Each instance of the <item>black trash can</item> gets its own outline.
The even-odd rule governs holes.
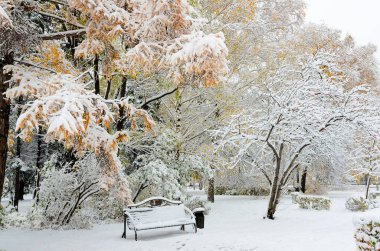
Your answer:
[[[205,220],[204,213],[205,209],[203,208],[197,208],[193,210],[193,213],[195,217],[196,223],[197,228],[202,229],[204,228],[204,218]]]

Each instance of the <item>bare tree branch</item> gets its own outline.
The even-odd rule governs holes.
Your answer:
[[[67,37],[74,37],[83,35],[86,33],[86,29],[79,29],[75,30],[72,30],[60,32],[47,34],[42,34],[37,37],[41,39],[44,40],[56,40],[61,39]]]
[[[80,28],[84,29],[85,27],[85,26],[80,24],[76,22],[72,22],[66,19],[56,15],[49,13],[41,11],[38,11],[36,12],[42,15],[57,19],[58,20],[62,21],[77,27]]]

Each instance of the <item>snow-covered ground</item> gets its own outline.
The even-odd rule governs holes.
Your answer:
[[[176,228],[151,230],[139,232],[139,241],[134,241],[133,232],[128,231],[126,240],[121,238],[123,223],[116,224],[98,225],[90,230],[65,230],[60,231],[52,230],[35,231],[18,229],[9,229],[0,231],[0,251],[15,251],[22,250],[35,251],[83,251],[152,250],[236,250],[274,251],[278,250],[285,251],[355,251],[355,246],[353,236],[354,232],[353,219],[354,213],[344,208],[345,198],[353,192],[332,192],[328,194],[333,201],[331,211],[317,211],[300,209],[292,203],[290,197],[284,197],[278,210],[276,221],[264,220],[263,216],[268,202],[265,198],[256,198],[248,196],[216,196],[216,203],[211,206],[211,213],[206,216],[205,229],[200,229],[196,235],[189,226],[185,233]],[[380,214],[380,208],[371,211]]]

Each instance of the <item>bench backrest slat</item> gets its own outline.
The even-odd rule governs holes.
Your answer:
[[[128,219],[128,225],[133,227],[133,223],[138,224],[146,224],[150,223],[170,221],[178,219],[185,219],[191,216],[187,215],[183,204],[180,205],[173,205],[154,207],[150,208],[146,207],[142,208],[138,208],[126,209],[127,212],[131,215],[133,219]]]

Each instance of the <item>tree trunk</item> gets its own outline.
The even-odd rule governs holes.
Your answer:
[[[19,195],[18,199],[20,200],[24,200],[25,188],[25,182],[23,178],[20,179],[19,188]]]
[[[273,220],[274,218],[274,214],[276,211],[276,206],[277,206],[278,203],[277,196],[278,198],[277,193],[279,184],[279,176],[281,165],[281,158],[277,158],[276,161],[276,165],[274,177],[272,183],[269,202],[268,204],[267,217],[268,218]],[[277,204],[276,205],[276,200],[277,202]]]
[[[95,90],[95,94],[100,94],[100,87],[99,70],[99,57],[100,56],[96,55],[94,61],[94,82]]]
[[[17,167],[15,171],[15,184],[14,188],[15,192],[14,194],[13,205],[17,212],[18,210],[18,206],[20,194],[20,167]]]
[[[126,120],[125,116],[125,112],[123,107],[120,107],[119,114],[119,118],[116,125],[117,131],[121,131],[124,127],[125,120]],[[120,89],[120,99],[124,98],[126,95],[127,78],[125,77],[123,77],[122,82]]]
[[[108,99],[109,97],[111,86],[112,84],[112,80],[108,80],[107,83],[107,87],[105,95],[105,99]]]
[[[145,183],[149,182],[146,180],[142,183],[141,183],[137,191],[134,196],[132,201],[135,203],[139,195],[144,189],[148,187],[149,186]]]
[[[209,177],[208,184],[208,201],[212,203],[213,203],[215,202],[214,193],[215,195],[214,188],[215,190],[214,185],[214,177],[210,178]]]
[[[199,190],[203,190],[203,178],[202,176],[199,180]]]
[[[366,191],[365,198],[368,199],[369,195],[369,190],[371,182],[371,176],[372,175],[368,174],[366,186]]]
[[[41,177],[40,176],[41,168],[42,160],[41,162],[42,154],[42,149],[43,137],[41,133],[42,133],[42,129],[40,126],[38,131],[37,138],[37,149],[36,168],[36,175],[35,188],[33,194],[33,199],[36,199],[36,203],[38,203],[39,199],[38,192],[40,185],[40,181]]]
[[[182,146],[181,138],[180,140],[178,136],[182,133],[181,132],[182,124],[181,126],[182,120],[182,112],[181,107],[182,109],[182,103],[181,99],[182,99],[181,93],[179,87],[176,91],[176,114],[175,131],[177,135],[176,144],[176,151],[175,158],[177,161],[180,159],[180,155]]]
[[[296,183],[295,192],[299,192],[300,190],[300,179],[299,175],[300,177],[300,171],[298,167],[296,170],[295,176],[296,174]]]
[[[279,195],[277,193],[281,190],[282,186],[282,182],[279,182],[280,168],[281,170],[282,155],[284,147],[284,143],[281,143],[280,146],[278,153],[276,151],[274,147],[275,146],[270,145],[274,153],[275,157],[275,165],[274,175],[271,188],[269,203],[268,202],[267,218],[273,220],[274,218],[274,214],[275,214],[279,199]],[[268,144],[270,143],[267,140]]]
[[[20,175],[21,171],[21,166],[18,166],[15,171],[15,178],[14,185],[15,183],[14,190],[15,188],[13,204],[17,212],[18,210],[18,206],[20,197],[22,196],[23,192],[21,192],[21,189],[23,189],[20,183],[21,183]],[[21,160],[21,141],[20,137],[17,137],[16,142],[16,157]],[[21,111],[22,97],[18,99],[17,104],[17,116],[19,117],[21,113]]]
[[[306,182],[307,174],[307,170],[306,168],[302,171],[301,182],[300,186],[301,185],[300,189],[302,193],[305,193],[306,189]]]
[[[10,112],[10,106],[9,102],[5,97],[3,93],[9,88],[9,83],[7,82],[11,77],[11,73],[4,74],[3,70],[5,65],[13,64],[13,54],[12,52],[4,56],[4,59],[0,59],[0,202],[2,197],[4,185],[5,175],[6,162],[7,158],[8,146],[9,120]]]

